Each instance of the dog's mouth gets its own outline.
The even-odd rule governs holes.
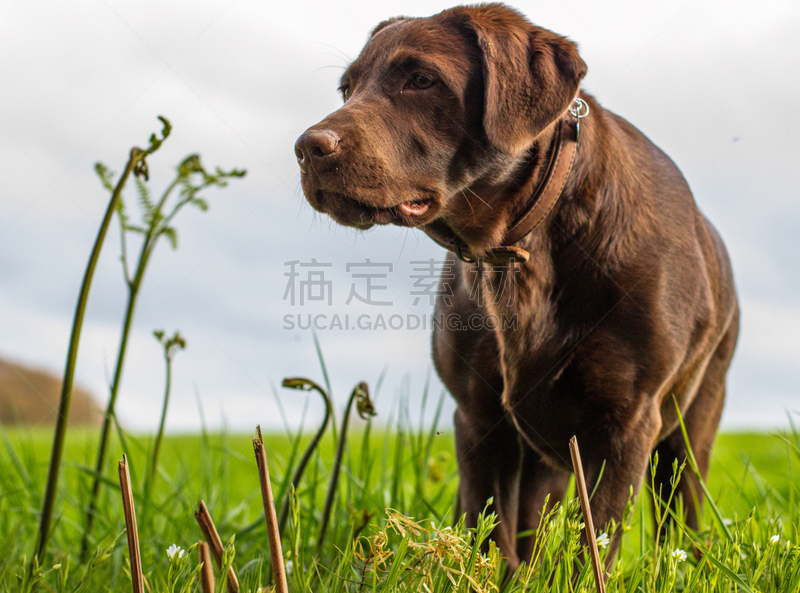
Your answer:
[[[422,216],[429,210],[431,199],[423,199],[420,200],[404,202],[396,206],[395,207],[399,212],[407,216]]]
[[[383,225],[394,224],[399,226],[416,227],[428,223],[430,216],[425,216],[433,210],[434,202],[433,198],[422,198],[407,201],[387,207],[376,206],[365,203],[358,199],[338,192],[319,190],[315,194],[315,199],[312,205],[318,210],[328,214],[341,224],[365,230],[375,225]]]

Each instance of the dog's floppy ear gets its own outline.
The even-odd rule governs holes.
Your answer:
[[[587,68],[573,42],[548,30],[530,24],[521,14],[503,5],[492,4],[463,8],[467,26],[474,31],[482,55],[485,101],[483,121],[485,131],[491,143],[506,153],[513,154],[528,147],[536,136],[568,107],[577,93],[581,79],[585,76]]]

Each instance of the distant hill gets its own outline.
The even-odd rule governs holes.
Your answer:
[[[5,362],[0,358],[0,425],[54,425],[56,420],[61,390],[61,379],[49,372],[30,368],[18,364]],[[93,397],[86,390],[75,388],[73,392],[70,413],[70,424],[77,425],[98,424],[101,419],[99,409]]]

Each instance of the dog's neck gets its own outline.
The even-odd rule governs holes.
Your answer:
[[[542,343],[550,338],[555,326],[552,308],[538,305],[551,298],[557,280],[557,249],[551,233],[553,225],[558,224],[559,210],[575,206],[564,203],[571,195],[560,196],[561,191],[572,194],[576,185],[573,179],[565,179],[557,201],[542,222],[518,240],[515,245],[526,253],[526,260],[504,265],[497,265],[489,261],[462,262],[461,277],[471,288],[471,298],[479,299],[481,307],[495,319],[512,322],[508,329],[498,332],[503,335],[498,344],[503,358],[508,357],[506,382],[512,380],[516,372],[511,362],[522,359],[517,354],[530,342]],[[547,180],[549,163],[558,141],[557,127],[563,123],[560,119],[540,133],[525,155],[497,170],[471,188],[487,202],[480,211],[473,205],[477,214],[464,223],[463,231],[459,235],[474,254],[503,243],[508,236],[509,228],[530,208],[531,202]],[[570,171],[568,178],[574,177],[577,172]],[[465,208],[460,204],[459,211],[464,212]],[[585,132],[580,141],[586,141]],[[467,205],[466,212],[472,213]]]
[[[642,199],[641,172],[636,169],[636,156],[621,139],[626,132],[614,117],[593,106],[593,114],[581,122],[580,136],[571,171],[556,206],[546,220],[515,245],[530,254],[530,260],[507,266],[496,266],[489,263],[461,263],[463,278],[472,279],[479,275],[484,285],[485,299],[489,311],[500,314],[512,308],[529,332],[542,332],[538,339],[544,340],[550,321],[541,317],[554,309],[535,305],[574,290],[583,290],[582,280],[594,276],[610,279],[636,262],[643,237],[653,236],[656,217],[652,213],[653,204]],[[552,131],[537,138],[538,148],[531,151],[533,164],[529,176],[512,191],[510,183],[503,193],[503,183],[483,185],[486,193],[480,194],[493,208],[483,207],[483,217],[474,226],[465,225],[464,239],[476,237],[469,247],[492,244],[505,234],[508,224],[518,215],[527,191],[541,183],[552,137]],[[509,281],[514,283],[514,293],[506,292],[502,302],[491,304],[489,294],[496,295],[509,287]],[[526,332],[519,332],[520,339],[526,340]],[[516,171],[523,171],[522,165],[518,165]],[[564,284],[565,277],[573,282]],[[513,331],[508,335],[515,340]],[[518,179],[511,175],[505,179]]]
[[[479,178],[471,181],[454,196],[443,217],[428,225],[424,229],[435,241],[453,251],[465,262],[481,259],[492,264],[504,264],[512,261],[523,262],[528,260],[530,254],[518,244],[546,219],[557,202],[569,176],[577,138],[574,121],[568,121],[565,116],[555,121],[538,135],[530,147],[518,156],[501,155],[492,163],[487,163]]]

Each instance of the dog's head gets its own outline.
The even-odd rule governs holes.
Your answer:
[[[499,3],[450,9],[429,18],[396,18],[378,24],[361,53],[340,79],[344,105],[304,133],[295,144],[304,193],[312,206],[343,224],[364,229],[380,223],[416,227],[431,223],[454,207],[454,197],[504,162],[513,161],[529,150],[539,133],[563,114],[575,95],[587,69],[572,41],[529,23],[521,14]]]

